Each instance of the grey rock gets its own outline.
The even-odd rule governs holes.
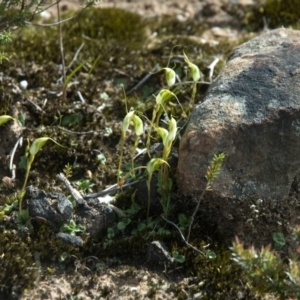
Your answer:
[[[106,232],[108,227],[113,227],[116,223],[116,215],[112,208],[104,204],[100,203],[97,198],[89,199],[88,204],[87,203],[77,206],[76,211],[74,215],[74,219],[76,223],[82,225],[86,227],[86,231],[91,237],[95,241],[99,241],[103,236]]]
[[[83,241],[81,237],[72,235],[70,234],[59,232],[56,236],[60,239],[65,243],[72,246],[76,247],[80,247],[83,246]]]
[[[32,186],[27,187],[25,197],[29,212],[30,217],[37,218],[35,217],[42,218],[48,221],[54,228],[59,229],[63,224],[68,223],[71,217],[73,212],[73,208],[72,204],[63,194],[54,192],[47,193]]]
[[[281,28],[265,33],[236,48],[229,58],[226,65],[209,89],[203,100],[194,110],[180,145],[178,170],[179,178],[179,185],[184,192],[191,194],[197,194],[204,187],[206,170],[214,154],[224,152],[226,156],[221,173],[213,185],[214,194],[223,197],[246,199],[270,198],[279,200],[288,194],[292,183],[300,168],[300,67],[300,32]]]
[[[265,245],[272,242],[271,233],[276,231],[289,232],[288,225],[294,226],[297,221],[297,200],[289,196],[293,182],[299,178],[300,158],[300,32],[282,28],[267,32],[237,47],[230,56],[227,63],[210,87],[202,102],[195,107],[180,144],[178,168],[178,183],[181,190],[187,195],[197,198],[205,187],[207,169],[214,155],[222,152],[226,154],[220,174],[212,185],[212,191],[207,193],[201,204],[199,213],[200,217],[209,219],[207,224],[215,224],[219,233],[231,242],[235,234],[248,244]]]
[[[29,212],[30,217],[40,221],[45,220],[58,232],[63,224],[68,224],[71,218],[75,221],[75,223],[84,226],[86,229],[85,233],[89,235],[94,241],[98,241],[102,238],[108,227],[112,227],[116,225],[116,216],[113,210],[108,206],[104,204],[101,204],[97,198],[88,199],[85,203],[79,205],[78,204],[74,210],[72,204],[63,194],[54,192],[46,193],[33,186],[29,186],[26,190],[25,199]],[[61,239],[70,244],[79,245],[80,243],[74,239],[70,240],[69,236],[58,235]]]

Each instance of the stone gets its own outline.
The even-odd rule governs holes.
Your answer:
[[[74,247],[82,247],[84,243],[81,237],[61,232],[58,232],[56,236],[64,243],[70,245]]]
[[[33,186],[28,186],[26,189],[26,193],[24,197],[26,209],[28,208],[30,217],[37,221],[39,223],[48,222],[55,231],[60,231],[62,226],[69,223],[71,219],[78,225],[81,225],[85,227],[85,234],[89,235],[94,241],[98,241],[106,235],[107,228],[116,226],[117,217],[115,213],[111,207],[101,203],[97,198],[90,198],[82,204],[77,205],[74,209],[71,202],[64,194],[55,192],[49,192],[47,193]],[[67,234],[61,234],[56,235],[65,242],[73,245],[80,246],[82,239],[80,238],[72,238]]]
[[[107,228],[115,226],[117,218],[115,213],[111,207],[101,203],[99,201],[97,198],[92,198],[87,201],[89,202],[77,206],[75,214],[73,215],[75,223],[82,225],[86,228],[86,234],[87,232],[94,241],[99,241],[105,236],[107,232]]]
[[[219,215],[227,216],[228,220],[240,218],[243,222],[252,219],[250,206],[262,201],[271,205],[277,203],[282,210],[282,200],[288,196],[293,182],[298,179],[300,167],[300,32],[282,28],[269,31],[237,47],[229,57],[225,66],[211,85],[207,93],[194,110],[180,144],[178,168],[178,183],[181,190],[186,194],[195,197],[200,194],[206,183],[205,174],[214,154],[223,153],[227,154],[220,173],[213,185],[211,195],[214,199],[220,198],[217,202],[210,204],[217,206],[219,210]],[[245,205],[238,211],[239,204]],[[233,233],[238,230],[233,226]],[[227,230],[225,225],[222,231]],[[241,217],[244,212],[245,216]]]
[[[73,210],[73,206],[71,202],[63,194],[55,192],[51,192],[47,193],[32,186],[26,187],[26,193],[24,197],[28,208],[30,217],[35,218],[40,218],[44,219],[50,223],[53,227],[59,230],[62,225],[69,222],[72,216]]]

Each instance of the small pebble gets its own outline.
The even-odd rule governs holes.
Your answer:
[[[19,84],[19,85],[22,90],[26,90],[28,86],[28,84],[27,80],[22,80]]]

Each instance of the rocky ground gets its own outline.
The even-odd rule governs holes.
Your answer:
[[[182,66],[182,50],[186,52],[191,60],[201,67],[206,83],[199,87],[196,102],[203,96],[210,81],[224,64],[230,52],[236,45],[257,35],[271,24],[276,27],[274,19],[263,14],[257,1],[246,0],[228,1],[207,0],[199,1],[193,0],[137,1],[102,1],[97,7],[97,11],[85,12],[63,26],[63,39],[67,71],[67,85],[63,84],[60,48],[56,27],[39,27],[49,17],[57,18],[57,9],[53,6],[39,19],[33,21],[34,25],[16,33],[16,37],[6,51],[14,53],[9,62],[4,62],[0,74],[1,115],[8,114],[18,118],[23,115],[26,119],[22,125],[10,123],[0,128],[0,174],[2,181],[0,188],[0,205],[11,204],[22,187],[25,174],[19,163],[26,149],[27,141],[43,136],[49,136],[67,148],[61,148],[48,141],[42,151],[36,155],[29,178],[28,184],[46,192],[39,194],[49,198],[52,204],[56,202],[48,192],[70,194],[63,183],[55,177],[63,171],[72,183],[85,180],[86,186],[73,185],[85,195],[101,191],[116,183],[116,177],[120,152],[120,125],[126,113],[125,94],[129,106],[135,106],[149,118],[152,106],[151,97],[164,83],[162,73],[155,73],[154,67],[158,62],[161,67],[167,66],[171,51],[174,57],[171,63],[178,64],[178,71],[184,75],[185,70]],[[104,227],[98,240],[82,234],[83,247],[70,246],[57,241],[57,231],[46,217],[32,217],[34,232],[18,232],[15,227],[16,214],[7,214],[3,218],[1,233],[3,260],[1,267],[6,270],[0,279],[1,289],[5,292],[0,299],[232,299],[259,299],[243,279],[239,268],[231,263],[230,255],[216,232],[214,226],[198,217],[193,228],[192,241],[201,250],[209,249],[218,256],[213,260],[196,253],[184,244],[177,230],[158,219],[162,209],[155,203],[151,209],[155,221],[149,231],[133,237],[125,229],[113,238]],[[113,206],[124,211],[132,207],[132,198],[142,207],[140,212],[132,217],[130,231],[145,220],[145,200],[147,191],[142,183],[137,192],[125,188]],[[185,263],[168,261],[168,254],[152,260],[154,249],[148,246],[155,239],[163,240],[171,251],[185,255]],[[171,220],[175,221],[181,212],[191,215],[196,203],[182,197],[175,184],[172,201],[177,204]],[[16,179],[8,166],[9,154],[21,132],[25,142],[16,152],[14,159],[16,166]],[[78,12],[83,1],[63,1],[60,9],[67,14],[74,10]],[[178,95],[181,103],[188,108],[191,89],[183,88]],[[133,142],[133,134],[129,132],[124,159],[130,161],[130,148]],[[208,67],[217,57],[218,61],[211,79]],[[174,147],[173,173],[176,174],[176,143]],[[157,226],[171,233],[158,235]],[[86,217],[80,219],[88,228],[91,223]],[[12,235],[7,236],[4,226],[12,229]],[[30,200],[28,193],[23,202],[25,208]],[[142,80],[152,70],[152,74],[144,84]],[[27,254],[26,259],[19,255],[23,251]],[[151,196],[157,202],[157,193]],[[185,122],[187,116],[180,116]],[[179,112],[174,107],[174,115]]]

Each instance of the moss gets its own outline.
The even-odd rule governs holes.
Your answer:
[[[84,11],[76,17],[76,19],[63,25],[63,33],[65,37],[63,41],[67,61],[71,60],[82,43],[86,44],[79,57],[85,59],[90,58],[95,59],[100,55],[104,64],[109,63],[113,63],[113,60],[119,60],[122,52],[125,59],[131,51],[136,51],[142,48],[145,43],[146,35],[145,26],[140,16],[123,10],[113,8],[95,9],[92,8]],[[26,61],[33,61],[37,62],[52,61],[59,64],[61,60],[59,53],[59,40],[57,28],[54,26],[41,28],[31,26],[19,31],[11,44],[7,46],[18,50],[17,55],[19,59]]]
[[[175,36],[173,35],[196,36],[201,36],[204,30],[208,27],[205,23],[201,23],[196,20],[190,19],[185,20],[187,21],[181,21],[173,17],[163,16],[165,17],[159,18],[158,17],[150,18],[145,21],[151,30],[151,32],[156,32],[158,36]]]
[[[190,251],[190,249],[185,248],[187,251],[185,255],[186,259],[186,264],[191,276],[197,276],[197,284],[194,288],[194,293],[201,292],[203,299],[237,299],[239,295],[243,295],[243,299],[258,299],[252,290],[242,270],[231,258],[231,252],[223,248],[221,245],[216,247],[216,259],[209,259],[204,257],[200,254],[197,255],[194,251]],[[209,249],[213,250],[214,249],[213,245],[210,245]],[[181,247],[181,253],[184,253],[183,249]],[[195,244],[194,240],[191,244]]]
[[[24,290],[33,287],[38,275],[38,268],[35,266],[32,254],[30,248],[30,244],[31,242],[29,237],[13,230],[6,231],[3,227],[0,230],[0,251],[1,255],[0,266],[1,270],[0,277],[0,292],[4,294],[11,299],[18,299]]]
[[[56,238],[51,227],[44,224],[41,226],[34,226],[39,229],[35,232],[34,240],[32,244],[32,248],[35,252],[39,253],[39,258],[43,264],[50,261],[53,262],[59,262],[60,258],[63,253],[67,253],[69,256],[74,255],[80,257],[79,250],[78,248],[75,248],[64,243],[58,238]]]
[[[252,11],[249,11],[246,15],[244,23],[250,30],[260,30],[264,28],[264,20],[266,21],[268,28],[272,29],[284,26],[285,27],[290,27],[290,26],[295,28],[300,26],[300,21],[299,23],[300,15],[300,4],[299,0],[288,0],[290,1],[282,0],[266,0],[264,4],[255,6]]]

